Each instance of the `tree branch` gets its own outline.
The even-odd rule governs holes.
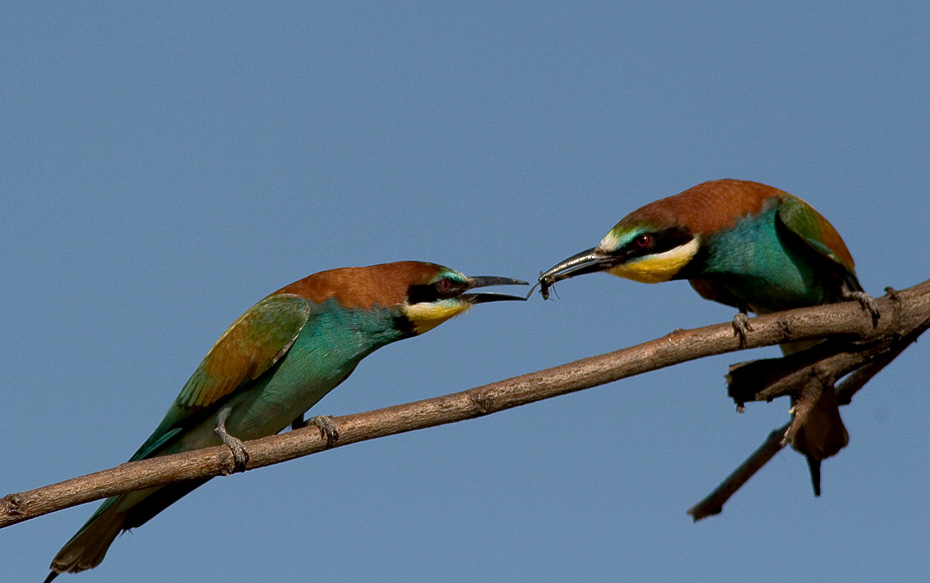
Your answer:
[[[706,497],[686,512],[696,521],[722,512],[723,506],[731,496],[788,443],[786,435],[792,423],[789,423],[769,434],[765,442],[754,452],[716,488]],[[915,328],[911,333],[896,341],[846,377],[836,388],[838,404],[842,407],[851,403],[853,395],[857,392],[872,378],[899,355],[923,333],[930,328],[930,318]],[[769,385],[769,388],[783,382],[782,378]]]
[[[334,419],[339,437],[333,447],[482,416],[559,395],[578,391],[702,357],[798,340],[840,337],[873,342],[887,337],[899,339],[913,334],[923,325],[930,325],[930,280],[906,290],[876,300],[881,317],[873,327],[872,318],[855,301],[765,315],[752,320],[752,329],[742,347],[729,322],[690,330],[677,330],[661,338],[632,347],[448,395]],[[0,528],[97,499],[186,480],[224,475],[232,461],[230,451],[225,445],[190,452],[138,461],[28,491],[8,495],[0,500]],[[245,443],[250,455],[247,471],[326,450],[326,440],[314,426]]]

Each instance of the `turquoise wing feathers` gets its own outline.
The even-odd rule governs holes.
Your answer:
[[[217,341],[184,386],[159,426],[131,459],[136,460],[148,457],[182,430],[185,420],[232,394],[245,383],[255,380],[275,365],[288,351],[312,315],[313,307],[310,301],[294,295],[271,295],[260,301],[238,318]]]

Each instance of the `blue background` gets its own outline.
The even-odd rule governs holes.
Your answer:
[[[119,464],[145,439],[218,334],[252,303],[285,284],[322,269],[408,259],[436,261],[471,274],[531,278],[570,254],[592,246],[628,211],[708,179],[731,177],[761,181],[802,196],[831,220],[851,247],[866,290],[911,286],[930,277],[930,6],[925,2],[642,3],[526,4],[168,2],[142,6],[117,3],[4,6],[0,27],[0,371],[0,494],[21,491]],[[803,458],[786,449],[737,494],[721,515],[694,525],[685,513],[787,417],[788,402],[753,404],[737,416],[722,381],[729,362],[777,354],[776,348],[711,358],[476,420],[371,442],[212,482],[114,544],[101,568],[60,581],[734,581],[926,581],[930,576],[929,355],[925,340],[909,350],[843,409],[851,445],[824,465],[824,496],[813,498]],[[601,275],[560,284],[556,301],[486,305],[422,337],[389,346],[370,357],[313,411],[339,415],[435,396],[649,340],[673,329],[729,321],[733,310],[702,300],[683,282],[651,287]],[[0,575],[6,581],[41,581],[52,556],[93,511],[89,504],[0,530]]]

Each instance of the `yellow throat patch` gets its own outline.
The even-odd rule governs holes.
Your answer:
[[[688,264],[698,251],[700,244],[699,240],[696,236],[686,244],[682,245],[661,253],[643,256],[609,269],[608,272],[616,276],[644,283],[659,283],[668,281],[678,273],[684,266]]]
[[[435,302],[424,302],[408,305],[404,309],[404,314],[412,323],[417,334],[422,334],[434,328],[447,320],[468,310],[473,306],[470,302],[454,298]]]

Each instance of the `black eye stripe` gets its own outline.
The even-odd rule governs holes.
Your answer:
[[[693,236],[689,230],[683,227],[673,227],[662,231],[648,232],[639,234],[623,247],[621,252],[628,257],[634,257],[659,254],[670,250],[685,244],[692,240]]]
[[[408,303],[412,304],[426,302],[433,302],[458,296],[465,292],[468,288],[468,284],[464,282],[445,277],[432,284],[411,285],[407,293]]]
[[[432,285],[411,285],[408,290],[407,296],[409,305],[423,302],[432,302],[438,300],[438,294],[435,287]]]
[[[448,278],[441,278],[435,285],[439,298],[449,298],[457,296],[467,290],[468,286],[466,283]]]

